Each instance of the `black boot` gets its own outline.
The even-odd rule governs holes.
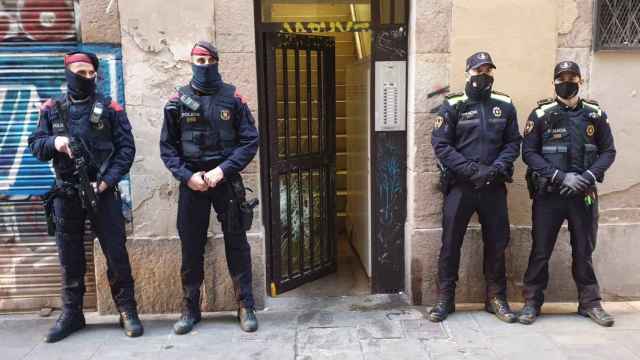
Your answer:
[[[63,310],[62,314],[60,315],[55,324],[49,331],[44,340],[45,342],[50,343],[57,342],[77,331],[84,328],[86,325],[84,316],[81,310],[72,311],[70,310]]]
[[[137,310],[133,309],[134,310],[125,310],[120,313],[119,324],[124,330],[126,336],[131,337],[138,337],[143,335],[144,329],[142,324],[138,316]]]
[[[493,297],[489,302],[485,304],[485,310],[490,313],[494,314],[498,319],[507,323],[512,323],[517,321],[517,317],[515,313],[511,310],[507,301],[496,297]]]
[[[440,322],[446,319],[450,313],[455,313],[455,300],[438,300],[431,310],[429,312],[429,320],[433,322]]]
[[[578,310],[578,313],[583,316],[588,317],[592,320],[599,325],[606,327],[610,327],[614,325],[615,321],[613,317],[609,314],[600,306],[596,306],[588,308],[583,308],[581,305]]]
[[[255,332],[258,328],[258,321],[254,309],[241,307],[237,312],[237,316],[240,322],[240,326],[243,331],[248,332]]]
[[[519,323],[526,325],[530,325],[535,322],[540,313],[540,307],[532,303],[526,303],[518,316]]]
[[[188,309],[184,309],[182,313],[181,317],[174,325],[174,330],[175,334],[180,335],[186,334],[190,332],[193,328],[201,319],[201,315],[200,311],[193,311]]]

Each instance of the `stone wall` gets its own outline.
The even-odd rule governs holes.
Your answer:
[[[640,134],[640,130],[632,119],[637,99],[637,82],[629,77],[636,68],[639,56],[630,54],[592,54],[592,31],[593,0],[560,0],[548,15],[556,17],[557,27],[557,50],[553,61],[574,60],[580,64],[585,80],[581,96],[599,98],[605,109],[611,109],[618,115],[612,122],[619,150],[618,160],[607,176],[607,182],[601,187],[599,244],[593,259],[604,297],[613,300],[640,297],[640,277],[635,275],[640,252],[631,235],[639,228],[640,210],[640,171],[633,160],[637,143],[633,134]],[[463,3],[469,5],[469,0],[433,1],[412,1],[412,18],[410,36],[410,75],[409,93],[408,142],[408,212],[406,227],[406,276],[407,290],[416,304],[429,304],[436,298],[437,260],[440,248],[442,196],[437,191],[437,172],[430,142],[430,133],[434,117],[427,112],[442,102],[442,96],[427,100],[426,94],[449,83],[460,66],[453,68],[452,47],[456,34],[452,32],[452,8]],[[530,203],[528,199],[511,195],[509,204],[512,222],[511,241],[507,254],[507,274],[510,299],[521,299],[522,276],[526,268],[531,244],[530,231]],[[461,264],[457,296],[458,301],[484,301],[484,280],[482,274],[482,243],[480,229],[475,218],[466,235]],[[576,292],[571,273],[571,249],[569,245],[567,226],[561,230],[550,266],[551,279],[546,293],[548,301],[576,301]],[[531,109],[517,104],[521,125]],[[518,181],[510,186],[510,192],[525,193],[522,182]],[[614,73],[616,69],[626,68],[624,85],[618,84],[622,79]],[[533,61],[539,61],[537,49],[530,49],[528,54]],[[544,97],[553,95],[550,78],[549,93],[538,95]],[[522,64],[520,71],[530,68],[529,64]],[[522,26],[535,26],[529,20]],[[503,12],[496,12],[496,17],[503,16]],[[592,66],[596,66],[597,73],[592,73]],[[504,71],[499,65],[498,75]],[[452,91],[460,91],[453,86]],[[502,24],[496,19],[495,24]]]
[[[121,40],[120,25],[119,19],[118,2],[114,0],[81,0],[79,4],[80,19],[81,39],[83,43],[104,43],[119,44]]]
[[[118,5],[121,28],[127,113],[132,124],[137,147],[136,159],[132,169],[133,231],[129,238],[128,244],[136,285],[137,297],[142,312],[179,312],[181,297],[179,274],[180,262],[180,250],[176,227],[178,183],[164,166],[159,155],[159,139],[163,118],[163,108],[166,102],[175,92],[175,86],[186,84],[191,77],[190,50],[197,40],[211,41],[218,47],[220,54],[220,69],[224,80],[234,84],[247,99],[256,119],[257,100],[253,4],[251,0],[211,1],[185,0],[177,4],[156,0],[120,1]],[[220,228],[213,213],[205,259],[207,277],[204,284],[203,311],[234,309],[233,290],[228,274]],[[248,233],[254,260],[253,267],[255,294],[258,307],[262,306],[265,292],[264,239],[260,213],[256,212],[253,229]],[[105,270],[105,262],[96,245],[96,273],[98,288],[98,308],[101,313],[113,311]],[[244,171],[245,183],[260,195],[258,175],[259,170],[257,159]]]

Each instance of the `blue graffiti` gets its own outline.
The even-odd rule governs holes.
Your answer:
[[[382,216],[381,220],[383,224],[388,225],[392,223],[394,215],[393,210],[393,206],[397,197],[402,189],[401,178],[401,161],[398,147],[390,143],[384,143],[384,149],[381,153],[386,155],[379,166],[377,175],[379,187],[378,186],[379,196],[382,203]]]

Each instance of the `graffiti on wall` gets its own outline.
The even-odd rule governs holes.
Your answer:
[[[0,42],[59,42],[75,40],[77,35],[76,20],[73,0],[0,0]]]

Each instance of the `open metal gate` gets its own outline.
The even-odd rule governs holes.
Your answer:
[[[336,271],[336,253],[335,168],[336,164],[335,141],[335,40],[330,37],[299,35],[280,33],[266,33],[265,37],[266,79],[268,110],[268,145],[270,200],[271,210],[270,214],[269,269],[272,296]]]

